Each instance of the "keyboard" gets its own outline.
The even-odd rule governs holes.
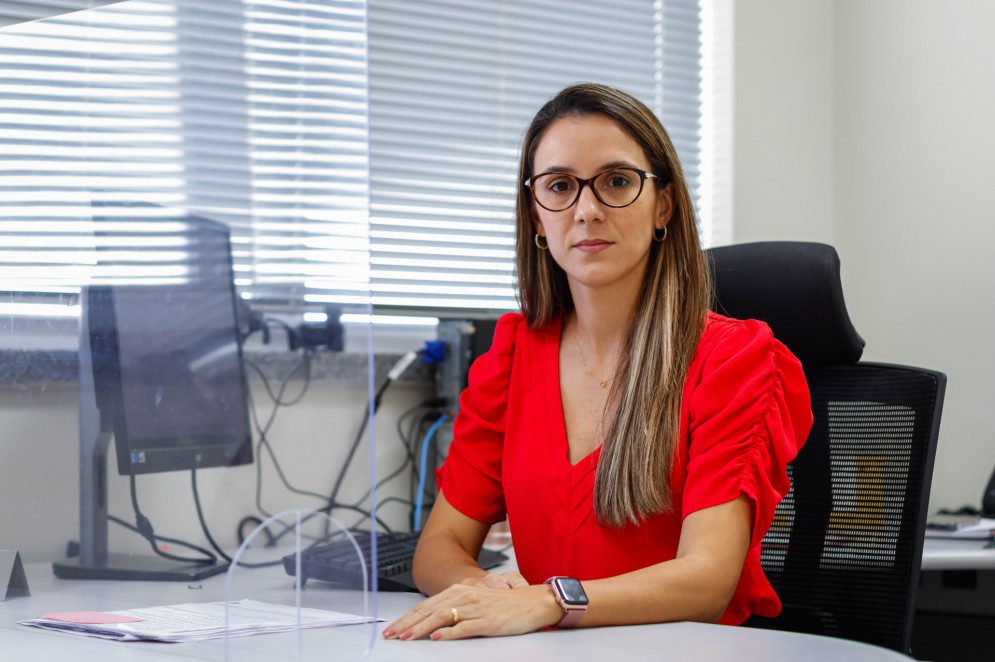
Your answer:
[[[362,590],[364,585],[361,565],[354,546],[348,539],[342,537],[333,541],[315,544],[301,551],[301,576],[300,581],[302,588],[310,578],[332,583],[342,588]],[[419,534],[409,533],[389,533],[377,532],[377,571],[379,591],[398,591],[417,592],[411,572],[414,553]],[[482,549],[477,562],[484,569],[491,569],[508,560],[506,555],[497,550]],[[368,564],[372,540],[369,532],[361,531],[352,533]],[[296,554],[290,554],[283,557],[283,564],[288,575],[294,576],[296,569]]]

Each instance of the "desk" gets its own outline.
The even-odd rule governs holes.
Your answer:
[[[569,659],[576,662],[603,660],[624,651],[626,661],[670,659],[733,660],[744,662],[844,660],[851,662],[908,662],[909,658],[895,652],[854,642],[807,635],[694,623],[667,624],[552,631],[513,637],[445,642],[419,641],[409,642],[377,640],[369,659],[375,661],[393,660],[475,662]],[[225,579],[222,575],[205,580],[197,590],[180,583],[60,580],[53,576],[49,565],[30,564],[26,567],[32,597],[11,599],[0,604],[0,646],[4,660],[72,660],[76,662],[97,662],[139,660],[146,662],[174,662],[181,660],[224,660],[224,640],[186,644],[120,643],[18,626],[17,621],[55,611],[127,609],[148,606],[223,600]],[[304,635],[305,656],[307,660],[353,659],[341,651],[361,651],[369,633],[368,626],[307,630]],[[231,660],[294,660],[294,635],[283,633],[231,638]],[[292,581],[270,575],[254,581],[251,598],[292,604]],[[398,616],[420,598],[412,594],[380,593],[379,612],[386,619]],[[324,591],[329,597],[342,594],[312,581],[305,591]]]
[[[927,537],[924,542],[921,570],[970,570],[995,569],[995,548],[986,548],[987,540],[963,540]]]
[[[919,658],[940,662],[991,658],[991,640],[989,634],[995,622],[995,549],[985,548],[987,541],[925,538],[920,581],[917,594],[912,646],[913,653]]]

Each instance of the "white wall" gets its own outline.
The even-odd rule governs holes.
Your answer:
[[[733,175],[734,179],[733,236],[736,243],[772,239],[801,239],[833,243],[832,146],[832,0],[742,0],[734,3],[733,98]]]
[[[843,265],[844,289],[854,323],[867,342],[865,359],[918,365],[944,371],[949,380],[931,498],[932,509],[978,503],[995,463],[995,350],[990,336],[995,324],[995,213],[991,198],[995,176],[995,4],[986,0],[761,0],[736,2],[735,121],[735,224],[737,241],[787,238],[830,241],[838,247]]]
[[[849,0],[837,2],[835,106],[836,163],[834,196],[840,245],[848,257],[847,292],[852,294],[852,310],[868,343],[867,358],[919,364],[946,372],[949,380],[931,500],[935,507],[977,503],[995,464],[995,351],[991,335],[995,326],[995,211],[991,195],[995,171],[995,4],[987,0],[892,0],[869,2]]]
[[[48,562],[63,558],[68,540],[79,540],[77,388],[73,385],[51,384],[20,390],[10,386],[0,387],[0,549],[19,549],[26,562]],[[300,404],[281,409],[268,436],[289,480],[296,488],[327,494],[366,411],[367,390],[364,384],[316,381]],[[315,508],[318,500],[292,494],[281,485],[270,459],[257,457],[254,465],[225,469],[209,469],[198,473],[198,489],[211,533],[226,549],[236,547],[236,525],[243,516],[259,513],[255,507],[256,468],[263,466],[262,506],[272,514],[291,508]],[[207,546],[196,517],[189,472],[142,475],[137,480],[138,503],[159,534]],[[386,391],[376,424],[378,476],[386,476],[404,458],[395,429],[396,416],[434,394],[434,386],[399,382]],[[341,495],[344,501],[360,497],[370,485],[369,447],[365,439],[343,484]],[[127,479],[118,475],[111,447],[108,496],[110,513],[134,523]],[[147,553],[147,545],[139,536],[111,523],[109,537],[112,551]],[[391,526],[407,531],[407,508],[387,504],[378,514]],[[408,497],[408,471],[378,494],[381,500],[390,495]],[[252,393],[264,421],[271,403],[259,386]],[[334,515],[347,525],[360,517],[340,510]],[[302,382],[296,381],[287,392],[291,397]]]

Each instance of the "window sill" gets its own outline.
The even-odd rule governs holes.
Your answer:
[[[7,350],[0,351],[0,389],[25,392],[43,390],[50,385],[75,384],[78,380],[78,358],[76,352],[63,350]],[[368,380],[368,355],[364,353],[319,351],[312,356],[311,379],[322,381],[333,381],[347,384],[366,385]],[[281,381],[288,378],[301,379],[304,375],[297,370],[301,360],[301,353],[270,349],[248,350],[244,352],[245,359],[253,362],[270,382]],[[403,354],[390,352],[376,352],[374,356],[375,383],[380,384]],[[431,367],[417,360],[405,372],[401,380],[413,383],[428,383],[434,380]],[[246,370],[251,383],[260,377],[252,370]]]

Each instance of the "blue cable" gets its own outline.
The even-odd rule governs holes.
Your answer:
[[[421,529],[421,514],[423,502],[428,449],[431,441],[439,427],[448,419],[448,414],[442,414],[432,425],[426,433],[422,443],[420,458],[419,476],[415,507],[413,528],[415,533],[419,533]]]

